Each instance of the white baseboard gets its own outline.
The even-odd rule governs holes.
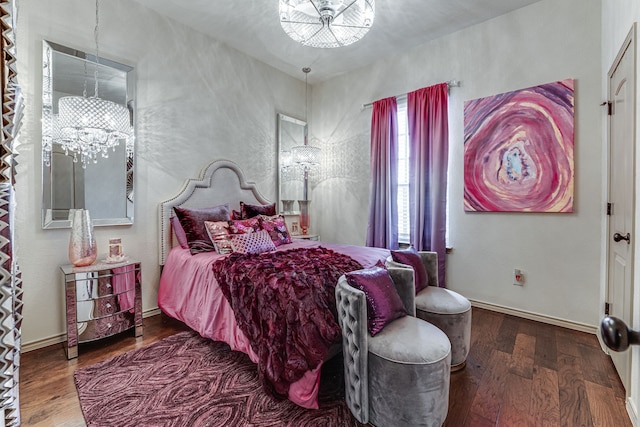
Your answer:
[[[563,319],[537,313],[512,308],[482,301],[470,300],[472,305],[472,306],[498,312],[524,318],[570,329],[593,334],[597,334],[597,327],[595,326]]]
[[[638,427],[638,418],[637,409],[634,404],[632,400],[630,398],[626,398],[626,406],[627,412],[630,418],[631,422],[634,427]]]
[[[153,308],[155,309],[150,309],[146,311],[143,312],[143,318],[145,318],[155,316],[161,314],[161,310],[158,308]]]
[[[21,352],[24,353],[64,342],[66,339],[66,333],[61,334],[39,340],[23,343],[21,348]],[[161,311],[159,308],[155,308],[143,312],[143,318],[145,318],[157,315],[161,313]]]
[[[22,344],[21,352],[24,353],[46,347],[64,342],[66,339],[66,333],[58,335],[43,339]]]

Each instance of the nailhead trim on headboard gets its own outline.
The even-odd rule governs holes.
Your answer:
[[[237,164],[229,160],[216,160],[205,166],[198,178],[187,179],[182,189],[173,197],[159,204],[159,263],[162,267],[170,250],[173,245],[173,241],[171,233],[170,218],[173,214],[173,207],[208,207],[229,202],[231,209],[239,210],[239,202],[267,204],[273,203],[260,193],[255,183],[246,181],[243,172]],[[224,172],[229,172],[237,178],[229,180],[229,174]]]

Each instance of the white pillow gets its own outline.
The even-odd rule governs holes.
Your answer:
[[[253,233],[237,234],[231,235],[231,245],[234,252],[246,254],[247,253],[259,253],[276,250],[276,248],[269,234],[266,230],[261,230]]]

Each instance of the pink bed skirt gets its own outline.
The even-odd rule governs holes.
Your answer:
[[[214,253],[203,253],[192,256],[188,249],[183,249],[178,246],[170,251],[161,275],[158,297],[158,304],[164,313],[183,322],[204,337],[227,343],[232,349],[246,353],[255,364],[258,359],[245,335],[237,326],[234,314],[215,279],[211,265],[214,261],[225,256]],[[291,244],[281,245],[278,250],[297,248],[322,246],[350,256],[366,268],[375,265],[378,260],[384,261],[390,253],[385,249],[325,243],[305,240],[296,240]],[[289,400],[305,408],[317,409],[321,364],[316,369],[309,371],[299,380],[291,385],[289,392]]]

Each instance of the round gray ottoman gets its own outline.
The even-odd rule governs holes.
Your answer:
[[[419,292],[415,296],[415,302],[416,316],[436,326],[446,334],[451,344],[451,365],[453,371],[464,368],[470,348],[471,330],[471,304],[467,298],[453,291],[438,286],[437,253],[426,251],[420,251],[419,255],[427,273],[429,286]],[[390,255],[385,262],[387,267],[396,267],[405,265],[395,262]]]
[[[415,296],[416,316],[434,325],[443,331],[449,339],[451,344],[451,369],[455,371],[464,368],[470,347],[471,327],[471,305],[468,299],[453,291],[443,288],[428,286]]]
[[[411,316],[406,316],[390,323],[376,336],[368,338],[369,422],[378,427],[426,426],[431,427],[439,427],[444,423],[448,410],[451,357],[451,346],[448,338],[441,330],[427,322]]]

